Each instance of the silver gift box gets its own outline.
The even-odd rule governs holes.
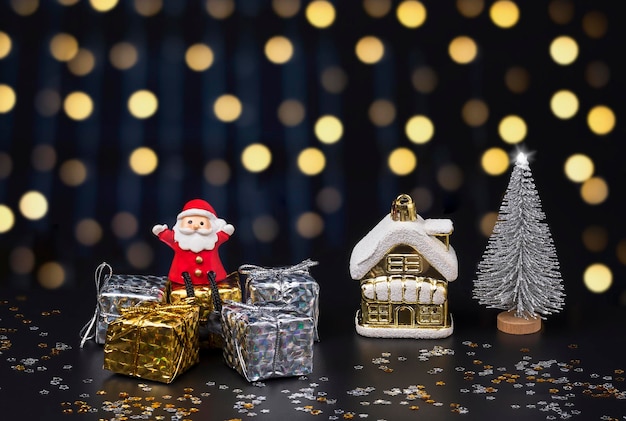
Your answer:
[[[242,275],[246,275],[245,286],[245,303],[252,304],[266,302],[279,302],[294,307],[300,312],[312,318],[315,327],[314,340],[319,341],[318,327],[319,311],[319,297],[320,289],[319,285],[309,272],[309,268],[318,263],[308,259],[296,265],[288,267],[268,268],[252,265],[241,265],[239,271]]]
[[[250,382],[277,377],[297,376],[310,374],[313,368],[314,324],[312,319],[291,307],[272,303],[259,303],[255,305],[226,301],[222,308],[221,314],[224,339],[223,355],[226,364],[237,371]]]
[[[106,340],[107,329],[110,323],[120,316],[122,308],[129,308],[147,302],[153,302],[166,305],[168,297],[169,282],[166,276],[122,274],[113,274],[111,267],[104,262],[96,270],[97,303],[93,318],[81,331],[82,338],[81,347],[86,340],[93,337],[98,344],[104,344]]]

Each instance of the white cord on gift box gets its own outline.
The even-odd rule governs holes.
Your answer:
[[[96,269],[95,273],[96,297],[100,297],[100,291],[107,285],[113,274],[111,265],[103,261]],[[96,302],[96,307],[93,315],[90,321],[86,323],[80,331],[81,342],[80,343],[80,348],[82,348],[87,340],[94,338],[96,335],[96,325],[100,312],[99,302]],[[106,267],[109,271],[108,276],[105,275],[104,279],[101,283],[102,273]]]

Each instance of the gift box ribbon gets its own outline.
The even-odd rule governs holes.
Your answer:
[[[93,315],[89,322],[83,326],[80,332],[81,341],[80,344],[80,348],[83,348],[85,342],[95,337],[96,331],[96,325],[100,312],[100,306],[98,301],[101,292],[107,285],[113,274],[111,266],[105,262],[102,262],[96,269],[95,274],[96,296],[97,298],[96,307]],[[108,274],[103,276],[104,269],[108,269]]]
[[[239,271],[241,273],[247,275],[252,279],[261,277],[276,278],[280,278],[285,275],[292,274],[309,274],[309,268],[318,264],[318,262],[307,259],[300,263],[289,267],[269,268],[248,264],[240,266]]]

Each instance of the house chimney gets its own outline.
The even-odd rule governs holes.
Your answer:
[[[391,213],[390,213],[392,220],[397,221],[414,221],[417,219],[417,215],[414,202],[410,196],[406,194],[401,194],[392,202]]]

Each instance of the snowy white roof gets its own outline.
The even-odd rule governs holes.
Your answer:
[[[452,232],[452,221],[448,219],[429,219],[425,220],[418,215],[415,221],[394,221],[388,214],[364,237],[354,247],[350,261],[350,272],[352,279],[361,280],[393,247],[404,244],[414,248],[448,281],[454,281],[458,275],[458,263],[455,251],[450,245],[448,249],[443,242],[433,235],[438,234],[447,234]]]

